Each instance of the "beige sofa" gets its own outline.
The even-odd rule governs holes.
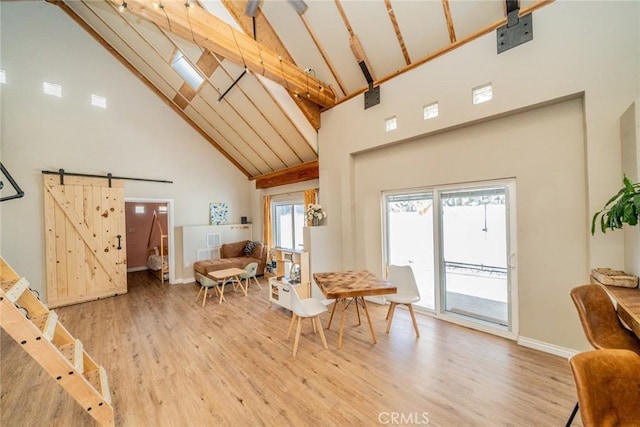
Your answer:
[[[244,268],[253,261],[258,263],[257,275],[263,275],[266,265],[267,250],[265,246],[258,242],[254,242],[253,251],[249,254],[245,254],[245,248],[252,241],[248,240],[238,242],[223,244],[220,252],[221,258],[217,259],[198,261],[193,265],[194,269],[194,273],[196,281],[201,282],[203,277],[207,278],[208,273],[212,271],[221,270],[229,268]]]

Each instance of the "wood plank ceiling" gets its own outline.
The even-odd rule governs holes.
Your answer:
[[[317,178],[317,135],[321,112],[367,91],[371,82],[375,86],[492,31],[506,23],[507,0],[441,0],[419,1],[381,0],[288,1],[274,0],[251,1],[249,8],[246,0],[74,0],[48,0],[60,7],[111,52],[250,179],[255,179],[258,188]],[[201,85],[192,88],[173,67],[178,51],[204,77]],[[547,0],[519,0],[520,16],[552,2]],[[368,82],[363,64],[371,77]]]

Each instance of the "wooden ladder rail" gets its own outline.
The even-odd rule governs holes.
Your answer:
[[[163,232],[162,226],[159,220],[158,215],[156,210],[154,210],[152,220],[152,224],[150,230],[148,239],[147,248],[148,255],[152,253],[153,249],[151,246],[151,243],[153,235],[154,226],[156,226],[160,233],[160,255],[161,267],[158,273],[153,272],[158,276],[163,284],[165,280],[165,273],[168,273],[169,269],[164,267],[164,256],[168,254],[166,250],[168,247],[168,235]],[[165,246],[165,239],[167,239],[167,243]]]
[[[114,426],[114,410],[112,406],[106,371],[93,360],[84,349],[80,340],[74,338],[58,320],[56,313],[45,306],[32,292],[26,279],[18,276],[12,268],[0,256],[0,326],[70,394],[101,426]],[[26,314],[20,310],[25,310]]]

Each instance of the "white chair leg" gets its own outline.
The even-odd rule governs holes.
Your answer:
[[[407,304],[411,315],[414,328],[416,335],[419,339],[420,335],[416,319],[412,304]]]

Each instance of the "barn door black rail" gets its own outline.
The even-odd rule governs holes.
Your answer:
[[[74,176],[96,178],[103,178],[109,180],[109,187],[111,187],[111,180],[115,179],[124,180],[142,181],[146,182],[167,183],[172,184],[174,181],[153,179],[140,178],[126,177],[114,176],[110,173],[103,175],[87,174],[66,172],[64,169],[60,169],[57,171],[42,171],[43,174],[56,175],[60,175],[60,185],[64,185],[64,176]]]
[[[5,176],[16,192],[16,194],[9,196],[1,197],[0,202],[23,197],[25,193],[20,188],[16,182],[8,171],[0,161],[0,172]],[[4,187],[4,183],[0,180],[0,191]]]

